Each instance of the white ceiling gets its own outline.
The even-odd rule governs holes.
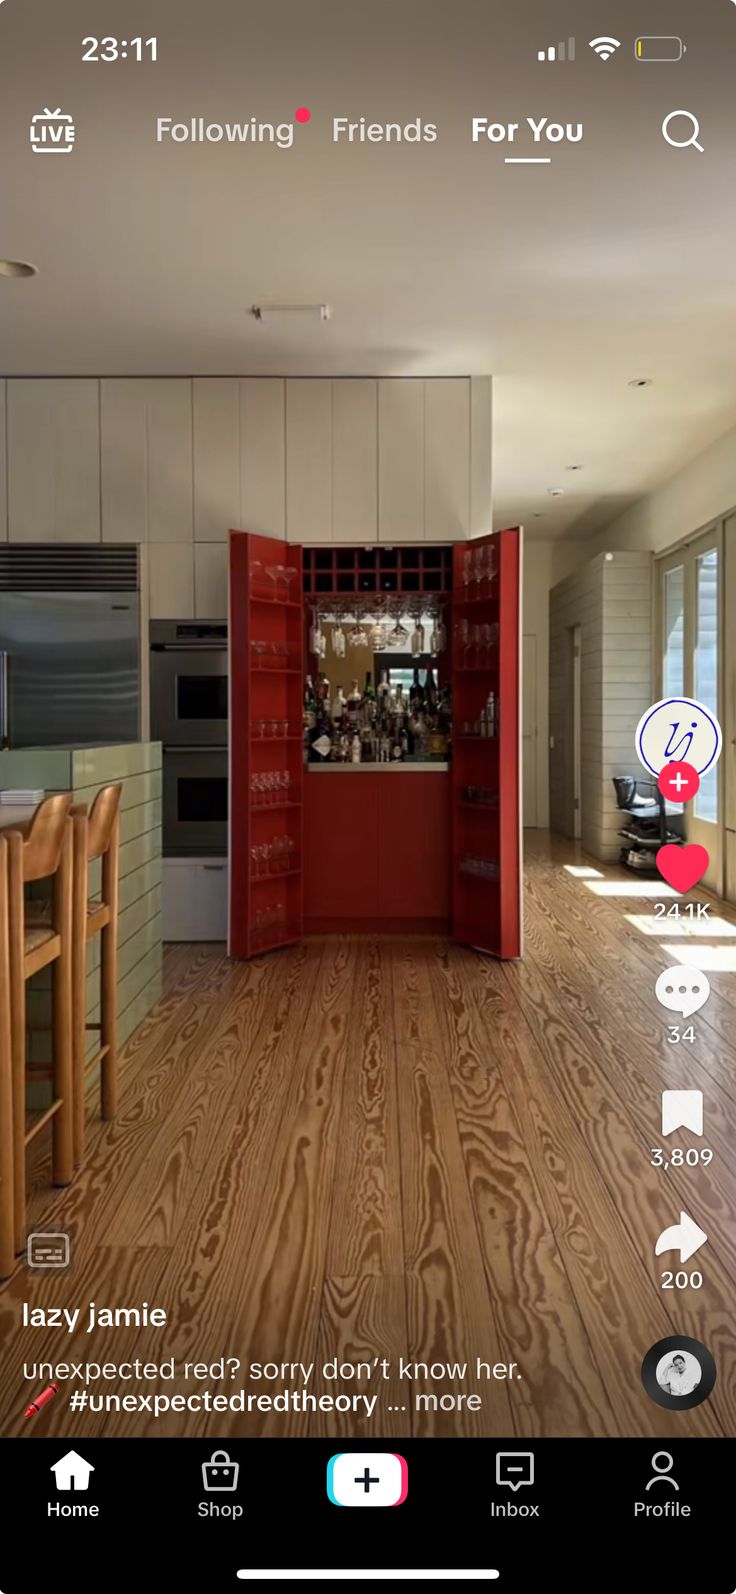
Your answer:
[[[522,522],[536,536],[589,535],[734,423],[736,413],[735,3],[572,0],[569,6],[479,0],[119,0],[7,0],[0,10],[0,137],[4,175],[0,204],[0,255],[33,260],[40,272],[33,281],[0,281],[0,367],[13,374],[180,373],[494,373],[496,380],[496,497],[498,522]],[[289,121],[302,103],[314,112],[291,148],[155,144],[155,117]],[[505,167],[500,147],[469,142],[471,116],[523,122],[527,116],[584,122],[583,144],[556,146],[551,167]],[[440,124],[434,145],[334,145],[331,116],[403,121],[419,116]],[[82,64],[80,41],[89,33],[158,38],[158,64]],[[27,135],[31,116],[49,105],[74,115],[78,142],[69,158],[34,157]],[[332,321],[261,328],[246,313],[253,301],[324,301],[333,307]],[[678,66],[636,64],[632,40],[643,29],[683,35],[689,52]],[[682,106],[699,114],[705,153],[667,148],[659,134],[663,115]],[[575,65],[539,64],[535,52],[570,31],[578,36]],[[623,46],[605,65],[588,49],[588,39],[612,30]],[[626,384],[641,374],[655,383],[639,392]]]

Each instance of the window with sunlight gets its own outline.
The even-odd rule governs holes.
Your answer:
[[[696,559],[696,640],[694,665],[695,698],[717,714],[718,709],[718,549],[712,549]],[[695,800],[695,814],[698,819],[716,822],[718,815],[718,795],[717,772],[715,767],[703,778]]]

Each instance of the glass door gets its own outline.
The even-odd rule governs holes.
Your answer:
[[[304,642],[301,547],[246,532],[230,531],[230,722],[231,726],[230,839],[230,909],[229,954],[243,959],[300,940],[303,926],[302,838]]]
[[[520,774],[520,600],[521,532],[517,527],[454,546],[453,559],[452,650],[453,711],[453,932],[456,940],[503,958],[520,957],[522,940]]]
[[[722,640],[721,609],[722,567],[719,527],[715,527],[660,562],[660,666],[661,696],[693,696],[722,719]],[[708,848],[710,862],[704,883],[713,890],[720,890],[723,830],[721,768],[720,762],[702,781],[694,802],[685,806],[684,816],[687,838]]]

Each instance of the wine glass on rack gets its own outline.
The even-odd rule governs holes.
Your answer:
[[[425,629],[422,623],[422,608],[421,604],[416,604],[412,611],[414,619],[414,628],[411,634],[410,643],[412,656],[416,657],[422,655],[425,651]]]
[[[263,581],[263,565],[261,560],[254,560],[250,566],[250,581],[252,593],[256,594],[262,589]]]
[[[447,644],[447,636],[442,609],[432,611],[432,631],[430,641],[430,647],[432,654],[436,655],[445,651]]]
[[[402,622],[401,614],[401,610],[398,605],[394,610],[395,622],[392,628],[388,633],[386,640],[388,646],[394,648],[403,648],[409,640],[409,633]]]
[[[361,615],[356,612],[355,621],[348,635],[347,641],[351,647],[358,648],[367,647],[369,644],[369,638],[363,624],[363,620]]]
[[[326,639],[321,628],[321,617],[317,609],[312,609],[312,622],[309,633],[309,651],[319,658],[324,658],[326,654]]]
[[[295,589],[294,584],[298,576],[298,572],[296,568],[292,566],[284,566],[284,575],[286,586],[286,599],[288,603],[295,601],[292,596],[292,593]]]
[[[336,622],[333,628],[331,641],[333,650],[335,654],[338,658],[345,658],[346,652],[346,639],[342,624],[342,610],[336,607]]]
[[[462,582],[464,589],[464,595],[467,600],[470,595],[469,591],[472,574],[472,549],[466,549],[463,554],[462,573]]]

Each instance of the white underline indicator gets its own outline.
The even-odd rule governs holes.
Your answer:
[[[551,164],[551,157],[525,158],[521,158],[505,157],[505,164]]]
[[[319,1570],[275,1569],[261,1570],[242,1569],[237,1571],[237,1579],[247,1581],[255,1580],[278,1581],[382,1581],[386,1580],[397,1581],[484,1581],[499,1579],[500,1573],[495,1569],[476,1570],[358,1569],[347,1570],[325,1569]]]

